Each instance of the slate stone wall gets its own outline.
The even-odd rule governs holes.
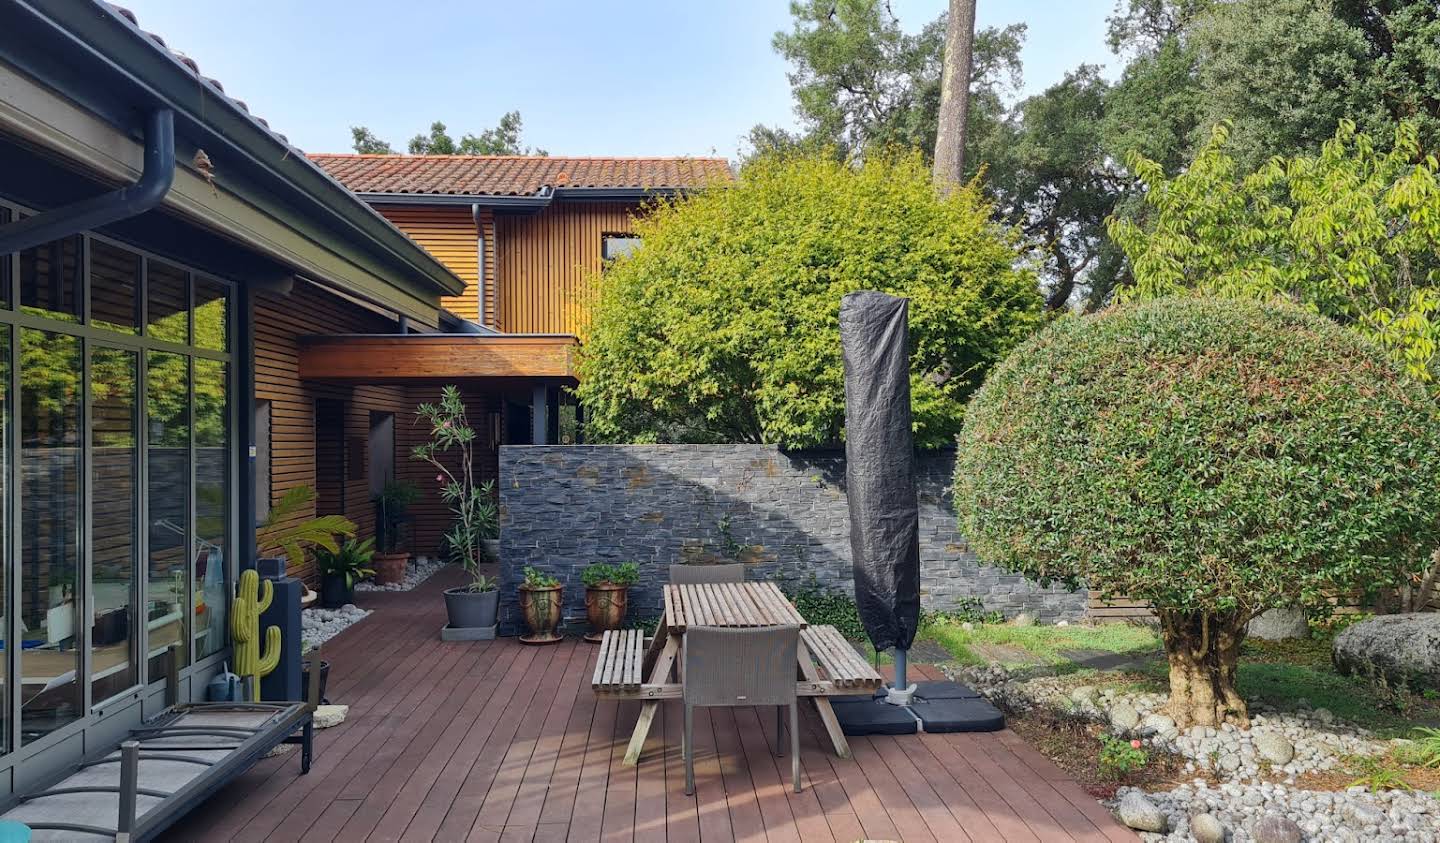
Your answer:
[[[853,592],[842,451],[784,452],[769,445],[659,445],[651,446],[502,446],[499,457],[501,545],[501,626],[506,635],[520,630],[516,587],[527,564],[554,575],[565,584],[565,625],[578,628],[584,625],[584,592],[579,569],[594,562],[637,561],[643,578],[630,594],[631,618],[658,618],[662,605],[660,588],[672,563],[739,560],[753,566],[749,578],[801,582],[814,578],[821,585]],[[955,455],[942,451],[922,454],[916,463],[920,510],[922,602],[929,609],[954,608],[962,598],[974,597],[1009,616],[1026,610],[1046,622],[1083,617],[1087,595],[1040,587],[1022,577],[979,564],[957,531],[948,490]]]

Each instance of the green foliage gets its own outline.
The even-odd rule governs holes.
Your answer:
[[[1364,787],[1372,793],[1378,793],[1388,790],[1413,790],[1412,786],[1406,781],[1402,772],[1390,766],[1384,757],[1370,756],[1353,756],[1349,760],[1360,771],[1360,776],[1348,784],[1347,787]]]
[[[475,593],[483,593],[496,591],[498,588],[498,579],[494,577],[481,574],[474,577],[468,591]]]
[[[842,440],[843,373],[838,336],[838,307],[843,294],[874,288],[910,299],[911,385],[918,446],[948,445],[959,428],[965,402],[988,368],[1040,322],[1040,304],[1032,274],[1017,266],[1014,237],[989,222],[989,209],[969,187],[938,198],[920,156],[872,156],[858,169],[825,156],[768,156],[748,163],[734,187],[697,194],[664,206],[635,224],[645,247],[610,266],[600,279],[581,361],[578,394],[587,409],[590,436],[597,441],[657,442],[762,442],[794,447],[832,445]]]
[[[981,600],[972,596],[958,599],[955,608],[942,610],[921,609],[920,626],[925,626],[937,624],[960,624],[964,623],[981,624],[999,624],[1005,622],[1004,614],[997,610],[986,610]]]
[[[316,566],[322,576],[341,576],[345,578],[347,588],[353,587],[355,582],[374,575],[374,570],[369,567],[374,554],[374,539],[367,538],[363,540],[349,539],[335,551],[322,547],[317,549],[315,553]]]
[[[1410,744],[1402,745],[1398,750],[1400,758],[1404,763],[1431,768],[1440,768],[1440,729],[1434,728],[1422,727],[1416,729]]]
[[[962,530],[982,559],[1047,583],[1086,584],[1102,598],[1128,594],[1165,610],[1227,615],[1236,622],[1273,606],[1319,603],[1327,593],[1374,581],[1392,581],[1416,569],[1440,532],[1434,513],[1440,512],[1440,419],[1434,402],[1372,342],[1295,307],[1235,301],[1170,299],[1116,308],[1096,316],[1064,318],[1043,331],[998,367],[970,404],[957,458],[954,492]]]
[[[1228,148],[1229,132],[1222,124],[1183,175],[1168,179],[1157,162],[1133,156],[1130,163],[1147,188],[1143,223],[1118,218],[1111,225],[1112,236],[1130,258],[1136,285],[1121,292],[1124,298],[1152,298],[1183,293],[1262,299],[1283,295],[1379,341],[1416,376],[1429,380],[1435,369],[1440,338],[1440,165],[1433,155],[1422,155],[1416,124],[1401,124],[1390,152],[1378,151],[1373,141],[1347,121],[1317,156],[1278,158],[1251,173],[1243,173]]]
[[[442,155],[460,154],[467,155],[531,155],[544,156],[548,154],[545,150],[522,146],[521,139],[523,121],[518,110],[503,114],[497,126],[483,131],[479,135],[467,134],[457,141],[448,134],[445,124],[439,121],[432,123],[428,134],[417,134],[409,141],[408,150],[411,154]]]
[[[524,566],[523,571],[523,587],[530,589],[548,589],[557,587],[561,584],[558,579],[531,566]]]
[[[869,640],[860,618],[853,595],[837,589],[831,589],[821,585],[813,575],[808,580],[796,583],[788,582],[780,583],[782,591],[810,625],[833,625],[844,638],[852,641]]]
[[[391,147],[389,143],[375,136],[371,130],[363,126],[350,126],[352,137],[352,147],[355,152],[361,154],[394,154],[395,150]]]
[[[290,488],[274,506],[260,526],[256,528],[256,544],[260,555],[271,556],[283,553],[290,562],[300,562],[306,558],[306,551],[311,548],[330,553],[338,552],[340,548],[336,536],[353,537],[357,529],[355,524],[342,516],[334,515],[305,518],[300,514],[307,509],[313,511],[314,492],[310,487],[302,485]]]
[[[587,588],[601,585],[630,586],[638,582],[639,578],[639,565],[631,560],[615,564],[605,563],[592,564],[581,570],[581,578],[583,583]]]
[[[401,534],[407,510],[419,497],[419,489],[414,483],[392,479],[383,484],[381,492],[372,499],[377,506],[379,542],[385,552],[396,552],[401,545]]]
[[[1148,754],[1129,740],[1103,733],[1099,738],[1100,748],[1097,758],[1098,771],[1104,776],[1113,780],[1122,780],[1143,768],[1149,761]]]
[[[442,389],[441,400],[435,404],[425,403],[417,408],[416,419],[429,427],[429,441],[412,447],[412,458],[428,463],[438,471],[435,478],[441,498],[452,510],[452,526],[443,536],[452,560],[459,563],[472,578],[471,591],[476,591],[482,558],[480,542],[498,536],[498,511],[493,480],[477,484],[474,473],[476,433],[469,424],[458,386],[448,385]],[[459,466],[452,468],[443,457],[448,453]]]

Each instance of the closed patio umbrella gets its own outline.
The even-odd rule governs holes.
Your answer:
[[[844,366],[845,398],[846,475],[855,594],[860,618],[877,652],[894,648],[896,679],[887,697],[892,703],[908,704],[915,688],[907,682],[907,654],[915,636],[919,617],[919,527],[915,480],[909,371],[908,300],[878,292],[866,291],[845,295],[840,306],[840,332]]]

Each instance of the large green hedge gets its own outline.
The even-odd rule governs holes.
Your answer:
[[[838,334],[838,310],[843,294],[872,288],[909,298],[915,440],[924,448],[950,444],[959,430],[965,403],[988,369],[1041,323],[1041,301],[1034,276],[1019,260],[1014,232],[997,227],[979,193],[969,187],[940,198],[920,157],[873,155],[860,167],[828,157],[763,157],[747,165],[734,186],[718,187],[659,208],[634,224],[644,245],[636,254],[611,264],[601,276],[582,353],[579,393],[587,411],[587,434],[596,442],[759,442],[799,447],[839,444],[844,415],[843,373]]]
[[[962,529],[982,558],[1042,580],[1084,583],[1105,595],[1128,595],[1178,609],[1254,613],[1273,606],[1321,600],[1328,589],[1374,585],[1420,567],[1436,541],[1440,505],[1440,415],[1432,398],[1375,344],[1322,318],[1287,305],[1197,299],[1161,299],[1088,317],[1063,319],[1031,339],[995,370],[971,403],[961,439],[954,490]]]

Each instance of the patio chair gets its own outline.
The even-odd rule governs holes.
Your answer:
[[[694,794],[693,708],[698,707],[777,706],[776,755],[783,756],[784,714],[788,707],[794,792],[801,792],[799,752],[797,691],[797,653],[801,627],[792,625],[747,628],[689,627],[684,636],[682,655],[685,680],[683,684],[684,719],[683,752],[685,763],[687,796]]]
[[[737,582],[744,582],[745,565],[741,563],[730,563],[728,564],[672,564],[669,568],[669,577],[671,585]]]

